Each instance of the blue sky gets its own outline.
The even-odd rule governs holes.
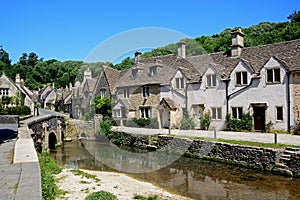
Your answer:
[[[127,1],[73,0],[28,0],[26,1],[14,0],[2,1],[0,5],[1,20],[0,37],[0,45],[9,53],[13,63],[17,62],[23,52],[34,52],[45,60],[54,58],[62,61],[69,60],[85,60],[92,50],[104,41],[113,36],[132,29],[147,27],[157,27],[174,30],[193,38],[203,35],[210,35],[218,33],[226,28],[231,28],[239,26],[246,27],[265,21],[274,22],[282,22],[287,21],[287,16],[295,10],[300,10],[300,4],[299,0],[257,0],[245,1],[229,0],[225,1],[209,0],[155,0],[149,1],[135,0]]]

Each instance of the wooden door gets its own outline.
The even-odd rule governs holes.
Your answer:
[[[265,107],[261,106],[257,107],[253,107],[253,111],[254,111],[253,115],[254,121],[254,127],[255,131],[264,131],[265,129]]]

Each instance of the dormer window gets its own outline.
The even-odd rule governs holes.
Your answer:
[[[269,83],[280,83],[280,68],[274,68],[270,69],[267,69],[266,72],[267,79],[266,82]]]
[[[184,78],[175,78],[176,84],[176,89],[183,89],[184,87]]]
[[[207,87],[216,87],[216,75],[215,74],[211,74],[206,76],[207,80]]]
[[[138,76],[138,69],[132,69],[132,76],[133,78],[137,78]]]
[[[150,67],[150,75],[152,76],[157,74],[157,66],[154,66]]]
[[[236,85],[246,85],[248,84],[247,77],[247,72],[236,72]]]
[[[6,96],[4,95],[9,95],[9,89],[7,88],[0,88],[0,95]]]

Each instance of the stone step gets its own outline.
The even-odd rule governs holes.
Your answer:
[[[287,154],[291,155],[297,153],[297,151],[286,150],[282,153],[285,154]]]
[[[291,158],[291,154],[282,154],[281,157],[287,158]]]
[[[300,150],[300,148],[288,147],[287,146],[285,150],[287,151],[294,152],[299,152]]]
[[[280,169],[289,169],[285,164],[281,163],[276,163],[276,167]]]
[[[281,163],[285,163],[291,160],[289,159],[291,158],[280,157],[279,162]]]

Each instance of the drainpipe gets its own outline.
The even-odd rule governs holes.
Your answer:
[[[228,93],[229,79],[224,79],[223,81],[225,82],[226,86],[225,94],[226,96],[226,117],[229,113],[229,97]]]
[[[289,134],[290,132],[290,87],[289,89],[290,85],[290,73],[291,75],[290,71],[288,71],[286,72],[287,76],[287,129]]]
[[[188,111],[187,107],[188,109],[188,96],[187,95],[188,91],[189,81],[187,81],[186,84],[185,97],[185,102],[186,100],[185,105],[186,111]]]

